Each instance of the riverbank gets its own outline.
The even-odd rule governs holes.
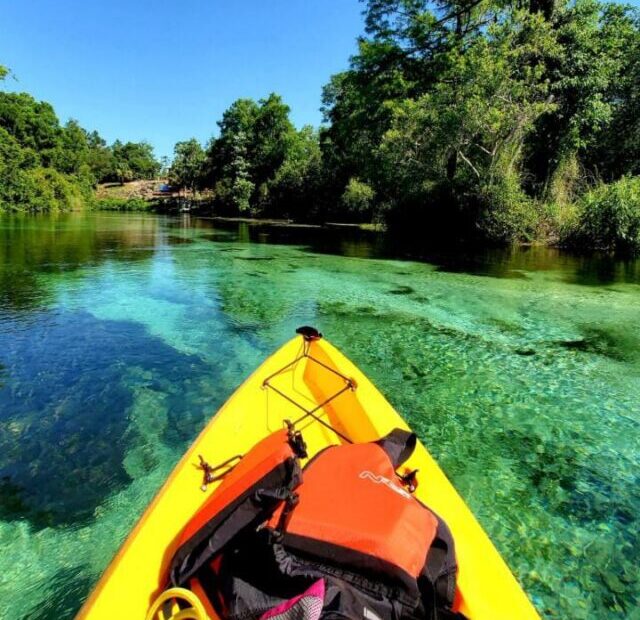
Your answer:
[[[257,226],[273,226],[303,229],[343,229],[345,230],[354,229],[372,232],[386,232],[383,224],[365,223],[337,222],[311,223],[298,222],[288,219],[239,217],[209,216],[196,213],[197,217],[204,220],[209,219],[214,222],[239,223],[245,223]]]
[[[165,210],[169,210],[170,206],[178,197],[178,193],[163,189],[167,187],[165,179],[156,179],[152,180],[141,180],[119,183],[112,182],[98,184],[95,193],[95,198],[93,204],[93,209],[108,211],[146,211],[153,212]]]
[[[307,222],[284,218],[232,216],[214,215],[211,192],[202,192],[194,195],[190,192],[175,190],[168,187],[166,179],[158,179],[120,183],[109,183],[97,185],[93,210],[104,211],[113,211],[152,212],[161,214],[184,213],[192,213],[200,218],[214,221],[258,225],[314,229],[329,228],[350,228],[384,233],[385,227],[381,223],[359,222]]]
[[[331,221],[322,221],[319,213],[308,213],[304,219],[218,214],[215,193],[210,190],[196,193],[168,188],[165,180],[141,181],[119,184],[111,183],[98,186],[94,205],[96,209],[114,211],[148,211],[162,213],[189,212],[205,217],[213,217],[228,221],[300,226],[356,227],[366,230],[383,231],[389,229],[393,235],[410,246],[430,245],[469,244],[480,247],[538,244],[580,251],[607,251],[622,255],[640,254],[640,177],[624,177],[618,181],[607,185],[598,185],[574,202],[561,205],[539,205],[530,212],[536,216],[531,220],[529,233],[509,240],[487,237],[463,217],[453,205],[416,205],[401,217],[393,217],[390,222],[353,222],[354,214],[345,213],[351,221],[341,222],[335,220],[336,210],[330,210],[325,214]]]

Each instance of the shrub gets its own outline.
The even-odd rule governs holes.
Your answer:
[[[70,178],[51,168],[40,167],[20,172],[16,179],[15,207],[37,212],[74,210],[82,208],[84,200],[80,187]]]
[[[241,214],[253,212],[251,206],[251,197],[254,191],[255,187],[253,182],[247,178],[241,177],[237,177],[233,183],[231,193],[231,199]]]
[[[480,210],[478,224],[482,236],[491,241],[500,243],[531,240],[535,234],[539,219],[535,202],[525,195],[521,188],[517,174],[506,176],[491,185],[485,185],[480,188],[478,198]]]
[[[144,211],[151,210],[155,206],[151,203],[141,198],[102,198],[95,201],[94,208],[100,210],[123,211]]]
[[[547,194],[547,198],[550,202],[561,206],[571,204],[580,190],[582,170],[576,154],[573,153],[562,158],[558,164],[551,178]]]
[[[609,184],[601,184],[584,194],[578,201],[576,221],[573,228],[565,232],[565,242],[576,247],[624,252],[640,252],[640,177],[624,177],[617,181]]]
[[[371,214],[375,193],[373,189],[367,184],[356,178],[350,178],[349,181],[341,198],[341,202],[345,209],[350,212],[362,215]]]

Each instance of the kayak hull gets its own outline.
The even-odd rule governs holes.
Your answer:
[[[318,407],[315,415],[338,432],[308,416],[299,424],[311,456],[328,445],[341,443],[340,433],[355,442],[366,442],[380,438],[395,428],[408,428],[407,424],[359,369],[326,340],[316,340],[308,344],[313,361],[303,355],[305,340],[297,336],[271,355],[237,390],[210,421],[174,469],[114,558],[79,613],[78,619],[104,620],[122,617],[143,619],[155,599],[166,585],[167,570],[183,527],[201,507],[215,487],[215,482],[202,492],[203,474],[197,466],[201,454],[211,464],[222,463],[236,455],[245,453],[264,436],[283,427],[285,420],[298,420],[307,411]],[[523,590],[465,503],[423,445],[419,442],[406,466],[418,470],[420,483],[415,495],[448,523],[454,537],[459,565],[458,584],[461,611],[473,620],[534,619],[539,617]],[[344,389],[345,381],[339,374],[353,381],[353,389]],[[264,380],[275,374],[269,381],[276,390],[264,387]]]

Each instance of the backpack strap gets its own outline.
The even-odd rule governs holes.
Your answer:
[[[417,440],[416,434],[402,429],[396,428],[388,434],[375,442],[374,443],[380,446],[388,455],[393,465],[395,470],[406,461],[412,454],[416,446]]]
[[[280,464],[260,480],[214,516],[190,538],[179,547],[172,560],[170,568],[170,581],[173,586],[182,587],[206,564],[215,558],[229,542],[250,527],[255,527],[269,518],[280,505],[289,501],[293,494],[293,490],[301,483],[301,470],[297,458],[290,458]]]
[[[434,620],[465,620],[465,615],[452,611],[456,589],[457,565],[454,542],[451,532],[445,522],[436,515],[438,522],[436,536],[428,553],[425,565],[419,580],[425,606],[425,609],[430,610],[432,615],[428,616]]]

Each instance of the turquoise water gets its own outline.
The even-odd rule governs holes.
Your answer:
[[[2,619],[71,619],[133,524],[193,437],[242,379],[303,323],[315,324],[368,374],[420,435],[477,515],[539,609],[548,618],[639,618],[640,496],[640,262],[576,258],[541,248],[476,253],[459,251],[430,256],[427,262],[387,258],[398,254],[391,241],[364,233],[222,224],[203,219],[114,214],[0,218],[0,598]]]

